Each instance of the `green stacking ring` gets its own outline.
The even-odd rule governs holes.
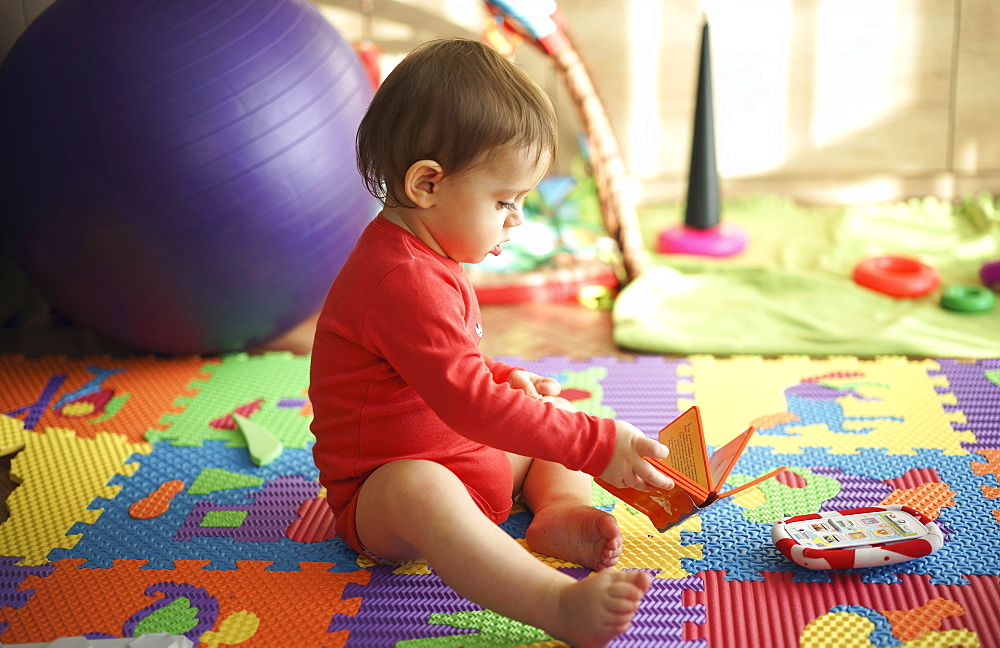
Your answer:
[[[983,313],[988,312],[993,308],[996,301],[996,296],[990,289],[983,286],[969,285],[949,286],[944,292],[941,299],[941,306],[948,310],[966,313]]]

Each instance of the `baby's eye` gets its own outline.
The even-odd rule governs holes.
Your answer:
[[[499,201],[498,204],[503,208],[509,211],[517,211],[517,207],[515,203],[509,202]]]

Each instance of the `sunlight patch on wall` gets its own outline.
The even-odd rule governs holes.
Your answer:
[[[722,175],[730,177],[759,174],[778,168],[787,158],[789,144],[787,128],[790,85],[789,78],[791,46],[792,8],[787,0],[765,0],[749,3],[726,0],[711,0],[702,3],[709,21],[711,34],[717,150],[719,170]]]
[[[812,144],[816,147],[828,146],[883,120],[910,98],[897,96],[893,80],[900,72],[894,68],[897,60],[897,23],[898,13],[890,3],[869,2],[865,0],[827,0],[820,5],[817,17],[817,36],[815,62],[814,114],[811,126]]]
[[[630,5],[630,42],[632,66],[630,135],[628,149],[631,159],[627,166],[635,177],[642,179],[652,178],[661,171],[662,107],[660,99],[661,78],[662,12],[660,0],[634,0]]]

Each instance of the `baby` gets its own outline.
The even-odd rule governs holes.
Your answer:
[[[604,645],[627,629],[652,579],[647,572],[611,570],[621,556],[623,537],[613,516],[591,506],[591,477],[596,475],[615,485],[642,489],[674,486],[642,457],[665,457],[668,450],[627,422],[586,415],[559,397],[559,382],[483,356],[478,347],[483,332],[478,302],[462,266],[500,253],[511,229],[523,223],[522,200],[552,168],[557,138],[556,119],[549,99],[525,73],[482,43],[461,39],[430,42],[416,49],[392,71],[374,98],[357,132],[357,163],[369,189],[385,207],[367,227],[334,282],[320,316],[312,356],[310,396],[314,409],[314,454],[341,539],[363,555],[389,564],[424,558],[443,581],[468,600],[580,647]],[[534,513],[524,540],[533,551],[583,565],[595,572],[579,581],[542,563],[500,528],[517,499]]]

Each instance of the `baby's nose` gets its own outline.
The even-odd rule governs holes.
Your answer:
[[[509,213],[505,223],[505,227],[511,228],[516,227],[524,223],[524,217],[522,211],[519,209]]]

